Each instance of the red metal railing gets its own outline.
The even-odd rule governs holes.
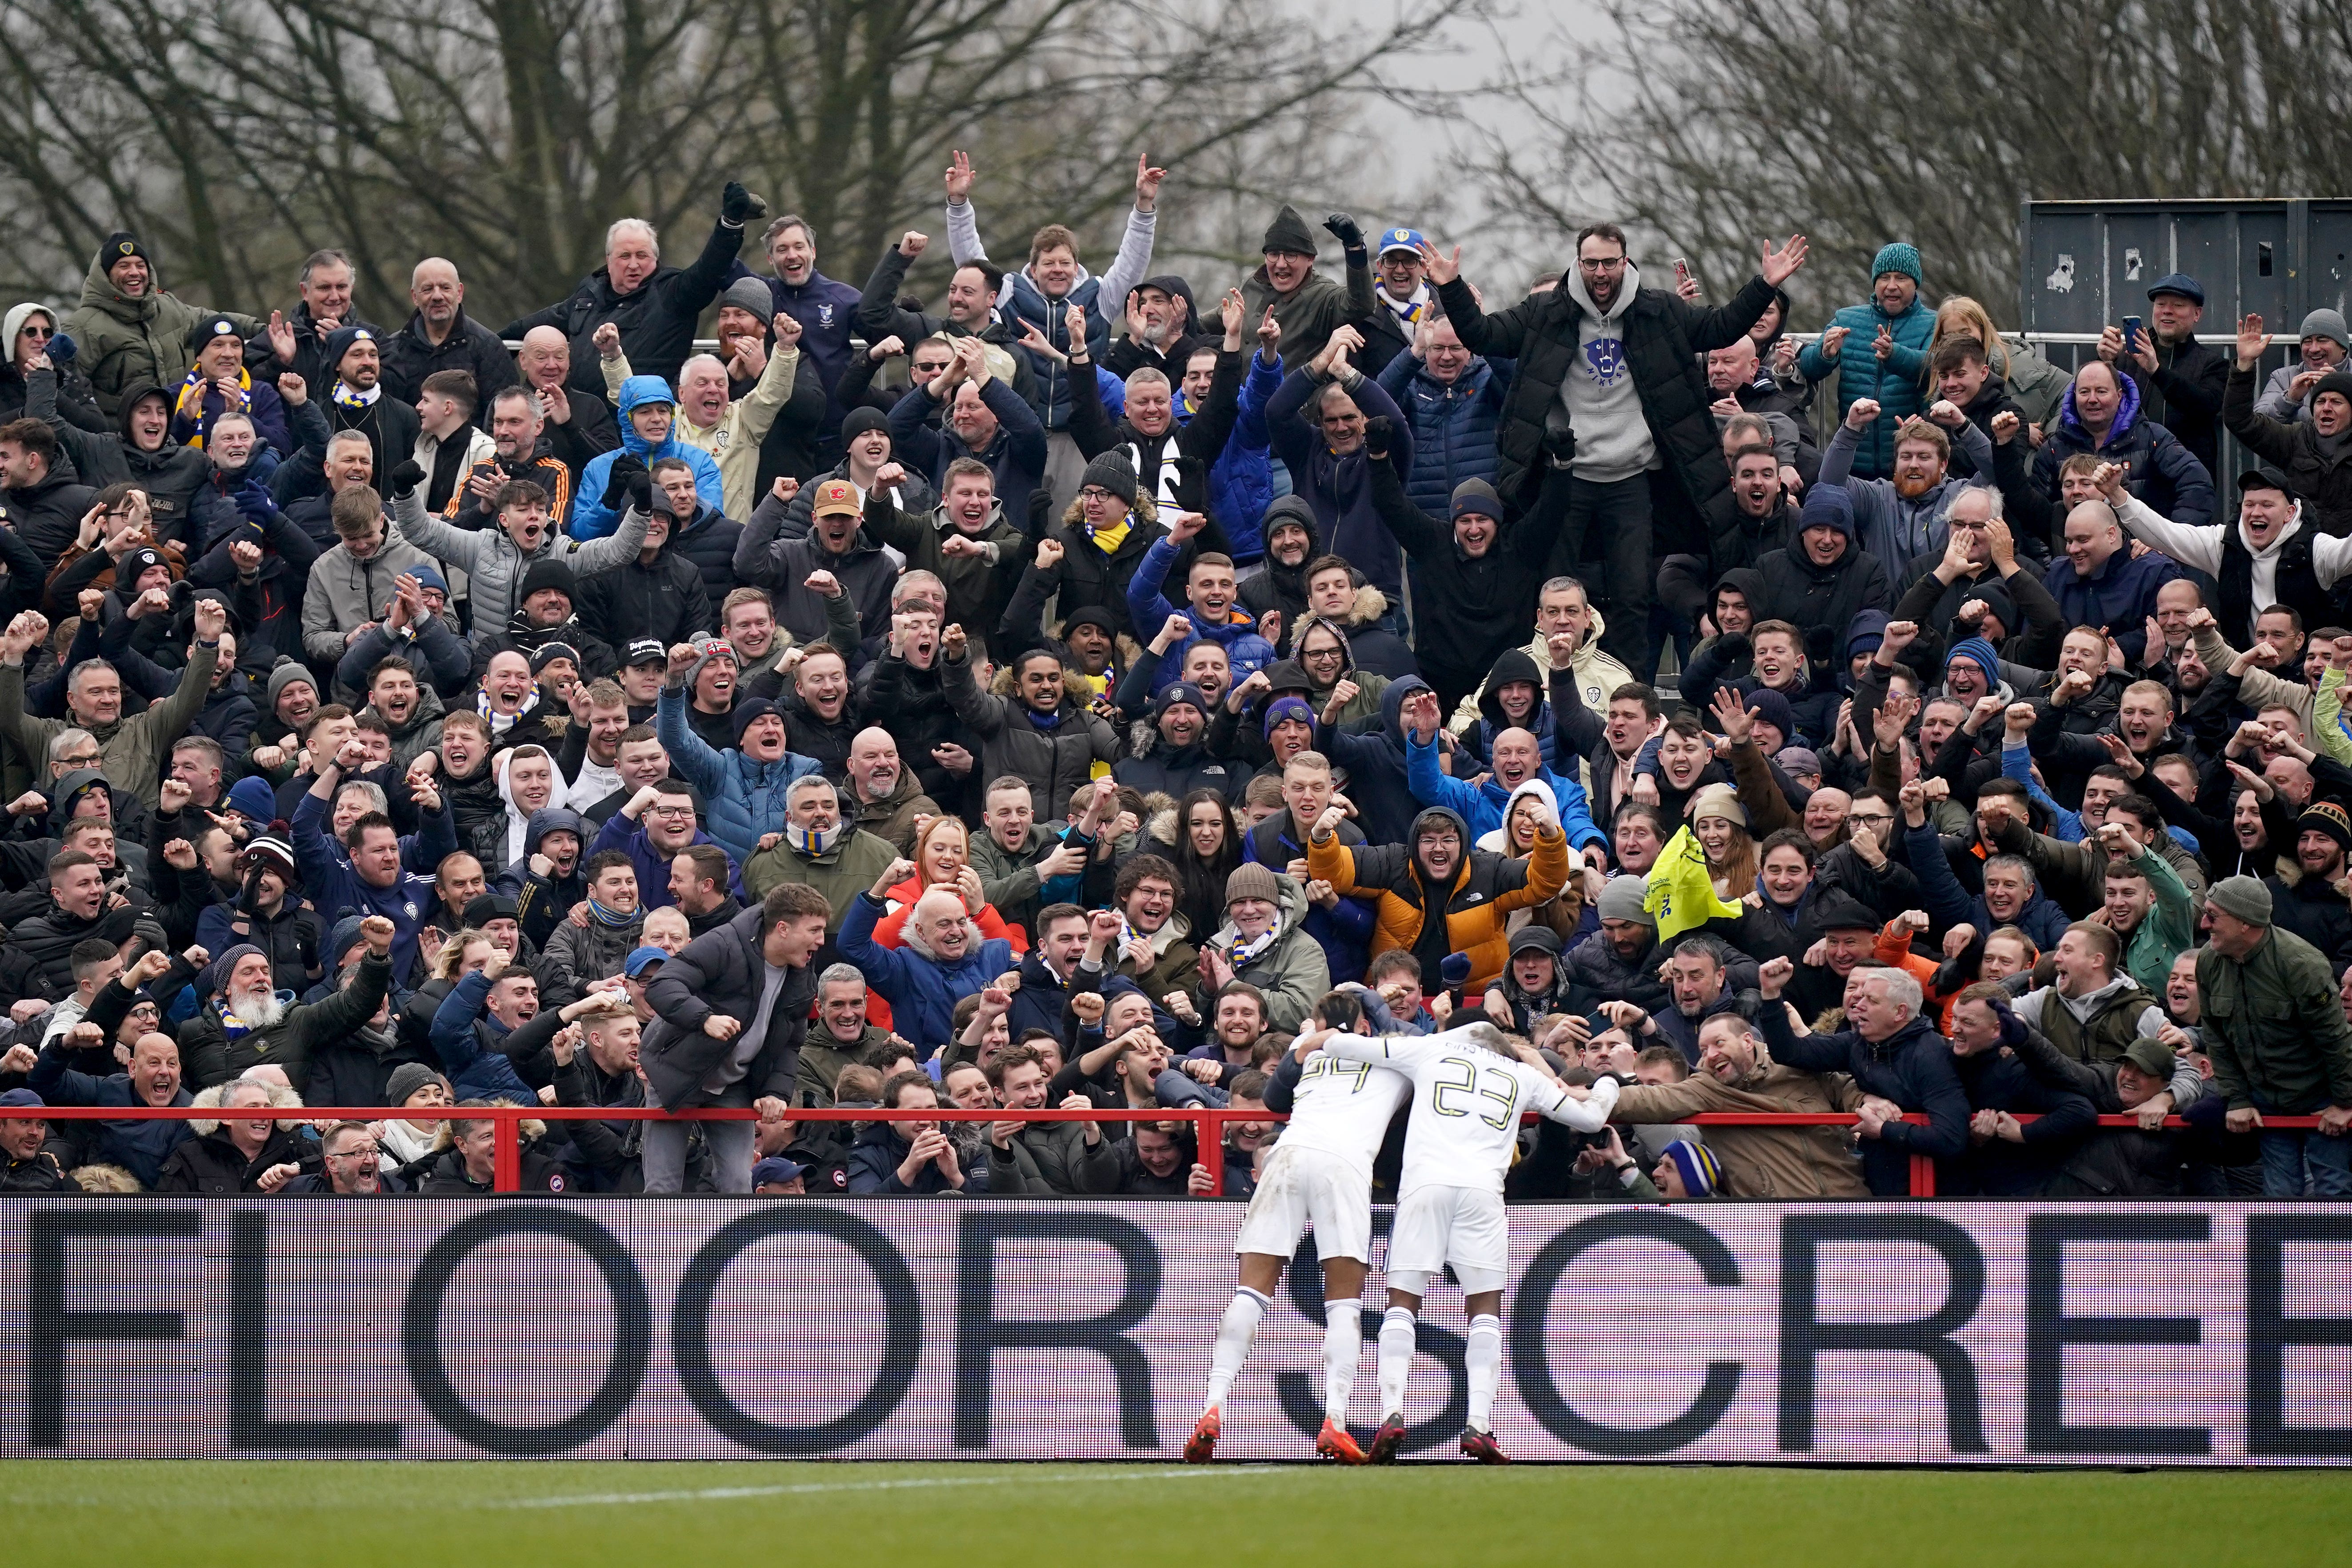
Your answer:
[[[0,1118],[58,1121],[289,1121],[309,1122],[406,1121],[488,1121],[494,1122],[494,1192],[520,1191],[521,1142],[518,1125],[524,1121],[755,1121],[758,1114],[751,1109],[711,1109],[670,1112],[649,1107],[518,1106],[496,1107],[389,1108],[157,1107],[77,1106],[0,1107]],[[1287,1118],[1271,1111],[1202,1107],[1115,1110],[1034,1110],[935,1108],[887,1110],[872,1108],[793,1110],[784,1120],[792,1121],[1191,1121],[1195,1129],[1198,1159],[1211,1177],[1211,1196],[1224,1194],[1223,1127],[1227,1122],[1280,1122]],[[1726,1126],[1846,1126],[1860,1121],[1853,1113],[1741,1112],[1701,1112],[1672,1125]],[[1915,1152],[1910,1168],[1912,1197],[1936,1196],[1935,1160]],[[2315,1131],[2318,1116],[2264,1116],[2264,1129]],[[2101,1127],[2137,1128],[2137,1117],[2105,1114],[2095,1119]],[[1929,1124],[1924,1113],[1908,1113],[1899,1119],[1913,1126]],[[2185,1118],[2167,1118],[2166,1128],[2187,1127]]]

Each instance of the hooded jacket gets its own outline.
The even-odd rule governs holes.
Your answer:
[[[1058,821],[1076,786],[1091,779],[1095,762],[1114,763],[1119,756],[1118,742],[1109,723],[1087,707],[1093,694],[1081,677],[1065,669],[1063,700],[1052,715],[1039,715],[1022,699],[979,690],[970,652],[961,659],[940,656],[942,689],[960,718],[981,743],[977,777],[990,780],[1008,773],[1022,778],[1030,788],[1036,820]]]
[[[1723,306],[1710,310],[1687,303],[1670,291],[1642,288],[1637,269],[1628,265],[1622,288],[1627,296],[1612,320],[1620,322],[1622,354],[1655,447],[1699,513],[1730,483],[1711,408],[1715,396],[1704,374],[1704,353],[1734,343],[1775,301],[1774,290],[1759,275]],[[1496,489],[1522,510],[1532,504],[1542,479],[1547,435],[1571,439],[1562,390],[1584,356],[1580,330],[1589,304],[1580,300],[1581,283],[1572,268],[1564,284],[1491,316],[1481,309],[1466,280],[1458,277],[1437,289],[1444,313],[1473,353],[1517,361],[1497,436]]]
[[[893,1026],[926,1058],[953,1037],[953,1007],[963,996],[974,994],[1018,963],[1010,942],[982,937],[974,924],[964,954],[953,961],[937,956],[910,921],[901,932],[899,946],[885,946],[875,941],[875,929],[884,908],[868,891],[852,900],[843,916],[837,940],[842,958],[864,973],[870,987],[891,1004]]]
[[[1082,456],[1089,460],[1104,452],[1118,451],[1128,458],[1139,476],[1140,487],[1160,501],[1190,511],[1211,512],[1210,468],[1224,452],[1237,422],[1244,359],[1239,352],[1218,353],[1214,379],[1205,402],[1188,418],[1176,418],[1171,401],[1171,423],[1157,436],[1146,436],[1125,416],[1114,419],[1103,404],[1100,386],[1089,379],[1076,392],[1068,429]]]
[[[1803,520],[1808,525],[1826,520],[1835,524],[1848,543],[1836,560],[1825,566],[1815,563],[1800,536],[1787,547],[1763,557],[1757,569],[1765,589],[1762,604],[1750,603],[1757,620],[1781,619],[1807,632],[1807,656],[1825,660],[1857,613],[1864,609],[1885,610],[1893,600],[1887,567],[1858,540],[1850,509],[1822,507],[1809,510]]]
[[[47,315],[54,331],[61,313],[43,302],[25,301],[9,308],[0,321],[0,424],[33,416],[29,411],[27,376],[18,369],[14,356],[19,332],[33,314]],[[86,432],[106,434],[112,428],[112,418],[100,410],[86,382],[70,363],[47,372],[57,384],[52,405],[69,424]]]
[[[743,243],[744,225],[718,219],[698,255],[688,268],[659,267],[635,289],[625,294],[614,289],[607,268],[601,267],[579,282],[569,296],[534,313],[506,323],[497,333],[502,341],[519,341],[538,325],[554,326],[570,339],[570,371],[567,383],[576,395],[603,399],[599,353],[593,340],[596,328],[609,321],[619,328],[623,351],[643,374],[672,384],[690,352],[697,321],[726,284]]]
[[[26,380],[24,416],[48,423],[82,482],[99,488],[118,482],[134,483],[146,492],[158,542],[179,541],[191,549],[201,549],[205,541],[189,523],[194,497],[212,473],[204,451],[171,441],[168,427],[159,447],[150,452],[131,438],[128,413],[148,395],[170,398],[152,380],[134,379],[121,385],[107,431],[97,434],[75,423],[59,402],[59,381],[54,371],[35,371]]]
[[[1391,683],[1380,695],[1381,727],[1374,732],[1358,733],[1317,721],[1315,748],[1349,772],[1348,795],[1358,809],[1359,825],[1371,843],[1391,845],[1401,842],[1420,808],[1412,795],[1406,774],[1405,731],[1401,711],[1408,697],[1432,689],[1420,677],[1407,677]]]
[[[237,313],[201,310],[163,290],[160,275],[151,267],[148,291],[135,299],[121,293],[109,277],[105,263],[116,258],[103,252],[94,257],[85,279],[78,307],[65,318],[60,328],[78,344],[77,366],[89,381],[100,410],[110,416],[118,413],[123,394],[134,382],[146,381],[168,389],[179,385],[194,362],[186,342],[191,329],[206,317],[226,317],[248,340],[264,332],[263,322]]]
[[[533,561],[551,558],[564,562],[578,577],[635,559],[644,543],[646,516],[629,508],[615,532],[583,544],[551,527],[528,559],[504,528],[494,526],[478,532],[460,529],[426,512],[421,489],[393,495],[392,509],[399,538],[467,573],[474,626],[478,628],[506,627],[519,606],[520,584]]]
[[[437,746],[446,709],[429,679],[420,679],[416,703],[406,719],[394,724],[371,704],[361,710],[383,721],[392,744],[392,767],[403,774],[417,757]]]
[[[1571,851],[1595,846],[1606,848],[1609,843],[1591,817],[1583,789],[1570,778],[1546,770],[1514,787],[1507,787],[1490,777],[1479,784],[1444,774],[1439,766],[1436,743],[1423,745],[1408,734],[1406,740],[1408,784],[1424,806],[1444,808],[1464,818],[1475,839],[1482,840],[1504,828],[1511,807],[1522,795],[1534,795],[1559,815]]]
[[[593,834],[579,813],[561,805],[550,805],[532,812],[526,824],[520,868],[523,871],[516,917],[523,936],[533,946],[544,949],[559,930],[578,931],[566,919],[573,906],[588,897],[584,868]],[[541,852],[541,842],[549,832],[568,831],[576,836],[581,848],[568,875],[549,878],[529,868],[530,858]],[[589,968],[581,973],[583,981],[605,977],[618,973],[617,962],[611,967]],[[618,956],[625,959],[629,949],[623,949]],[[601,929],[592,919],[591,931]]]
[[[1425,976],[1438,975],[1443,960],[1453,952],[1467,953],[1471,965],[1470,985],[1476,990],[1501,973],[1507,962],[1507,914],[1548,901],[1564,888],[1569,872],[1568,840],[1558,826],[1538,831],[1532,852],[1523,861],[1474,847],[1475,837],[1460,815],[1441,805],[1423,809],[1398,839],[1349,847],[1333,838],[1307,847],[1310,878],[1329,882],[1339,894],[1379,891],[1372,955],[1400,948],[1415,955]],[[1435,882],[1419,859],[1414,842],[1423,828],[1450,825],[1461,837],[1462,858],[1448,878]]]
[[[1950,502],[1969,482],[1948,476],[1913,498],[1899,495],[1893,479],[1848,476],[1864,436],[1842,421],[1824,455],[1817,483],[1843,485],[1853,502],[1856,537],[1894,578],[1902,578],[1915,562],[1926,557],[1932,563],[1943,552],[1948,533],[1945,519]],[[1990,442],[1972,423],[1963,423],[1952,437],[1953,447],[1990,479],[1994,461]],[[1796,550],[1801,543],[1792,538],[1788,547]]]
[[[1532,681],[1537,688],[1538,712],[1530,716],[1542,745],[1546,766],[1557,769],[1563,763],[1557,751],[1556,716],[1547,701],[1554,673],[1549,640],[1538,635],[1522,646],[1499,652],[1475,692],[1464,698],[1448,722],[1454,732],[1471,738],[1473,752],[1483,759],[1489,755],[1494,734],[1509,725],[1494,693],[1498,686],[1519,680]],[[1582,709],[1594,715],[1603,715],[1615,690],[1634,679],[1628,667],[1601,648],[1607,624],[1600,610],[1592,608],[1584,635],[1568,661]]]
[[[258,1178],[278,1164],[295,1164],[310,1175],[321,1171],[319,1144],[303,1135],[299,1123],[277,1120],[260,1151],[248,1161],[220,1121],[194,1121],[184,1124],[192,1135],[176,1147],[166,1161],[153,1188],[156,1193],[224,1197],[259,1193]],[[212,1085],[189,1101],[192,1106],[217,1106],[221,1089]]]
[[[765,832],[781,829],[786,816],[786,789],[794,779],[821,771],[814,760],[787,752],[773,762],[762,763],[732,747],[721,752],[709,747],[686,721],[687,692],[665,685],[657,705],[656,730],[677,771],[705,795],[707,826],[738,867],[758,851],[758,840]]]
[[[1371,469],[1381,460],[1372,458],[1370,437],[1346,456],[1331,452],[1313,415],[1323,384],[1302,368],[1289,373],[1267,405],[1265,415],[1272,449],[1290,471],[1294,492],[1306,500],[1315,514],[1328,551],[1344,556],[1393,602],[1402,602],[1402,552],[1396,538],[1382,525],[1371,499]],[[1411,425],[1388,392],[1370,377],[1360,375],[1345,387],[1365,417],[1389,419],[1391,434],[1385,460],[1400,480],[1408,480],[1413,469],[1415,447]]]
[[[2047,430],[2043,445],[2032,454],[2030,482],[2024,478],[2024,442],[2016,439],[1995,448],[1996,472],[2014,528],[2038,531],[2054,542],[2061,538],[2065,512],[2060,502],[2060,467],[2071,456],[2085,453],[2126,466],[2127,490],[2159,514],[2189,528],[2210,524],[2218,510],[2213,479],[2169,430],[2143,416],[2138,382],[2126,375],[2119,377],[2119,408],[2103,443],[2084,426],[2075,410],[2074,389],[2070,384],[2061,399],[2058,421]]]
[[[704,1032],[703,1024],[714,1015],[730,1016],[747,1030],[757,1016],[767,965],[762,950],[764,921],[761,910],[745,910],[724,925],[696,938],[664,965],[646,992],[656,1016],[644,1036],[640,1059],[653,1103],[673,1110],[705,1102],[704,1086],[713,1071],[734,1058],[740,1038],[720,1041]],[[816,973],[812,966],[788,970],[770,1014],[767,1032],[741,1080],[752,1097],[772,1096],[790,1101],[809,1008],[817,995]]]
[[[649,468],[656,460],[671,458],[686,461],[693,469],[698,498],[702,505],[721,511],[725,504],[724,486],[719,464],[708,451],[682,440],[676,416],[677,397],[667,378],[640,373],[625,381],[617,405],[621,446],[591,460],[583,471],[566,531],[573,540],[586,542],[610,536],[619,524],[619,512],[604,500],[613,467],[624,453],[635,456]],[[648,443],[637,431],[630,416],[637,407],[653,404],[667,404],[673,407],[673,425],[659,446]]]

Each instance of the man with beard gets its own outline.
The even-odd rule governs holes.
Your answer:
[[[2007,990],[1993,981],[1968,986],[1953,1005],[1950,1036],[1953,1064],[1971,1107],[1969,1150],[1960,1159],[1938,1163],[1937,1194],[2018,1197],[2036,1194],[2053,1173],[2059,1162],[2075,1152],[2085,1136],[2094,1134],[2095,1111],[2090,1100],[2028,1068],[2018,1054],[2032,1026],[2011,1007]]]
[[[835,617],[826,601],[845,595],[856,610],[861,639],[887,626],[897,567],[862,527],[864,508],[851,481],[828,479],[815,485],[809,532],[798,539],[778,537],[787,509],[782,489],[761,501],[739,542],[734,561],[735,576],[746,585],[764,588],[777,596],[777,621],[801,641],[815,641],[832,635]]]
[[[1880,404],[1865,397],[1851,405],[1823,458],[1819,484],[1842,486],[1852,499],[1858,542],[1895,579],[1904,579],[1915,560],[1934,554],[1941,543],[1937,523],[1958,481],[1948,479],[1952,447],[1957,442],[1978,474],[1990,475],[1994,463],[1990,442],[1955,404],[1938,399],[1923,418],[1907,419],[1896,429],[1889,479],[1851,479],[1847,477],[1862,441],[1862,432],[1880,416]]]
[[[817,251],[808,221],[795,215],[786,215],[771,221],[762,236],[762,247],[774,274],[764,318],[780,312],[790,316],[802,330],[801,352],[809,357],[828,396],[821,428],[836,432],[847,410],[835,395],[852,353],[852,334],[861,295],[857,288],[827,278],[816,269]],[[837,450],[823,455],[828,462],[838,456]]]
[[[393,765],[404,773],[419,755],[438,746],[443,722],[443,708],[436,693],[418,685],[414,668],[407,660],[396,657],[386,658],[371,672],[368,687],[369,711],[383,721],[391,742]]]
[[[1189,283],[1179,275],[1166,274],[1147,278],[1127,291],[1125,305],[1126,333],[1111,337],[1102,363],[1122,381],[1137,368],[1153,368],[1175,380],[1181,376],[1191,354],[1197,351],[1201,325]]]
[[[900,856],[911,855],[917,822],[921,818],[940,815],[940,806],[924,793],[915,773],[902,765],[895,741],[887,730],[868,726],[854,735],[843,768],[846,792],[851,798],[852,818],[859,827],[887,841]]]
[[[1475,847],[1461,816],[1443,808],[1427,808],[1413,819],[1402,844],[1343,846],[1335,832],[1345,813],[1328,807],[1310,835],[1307,851],[1309,875],[1343,897],[1359,891],[1377,894],[1375,952],[1399,947],[1413,952],[1427,974],[1435,974],[1449,953],[1469,954],[1469,984],[1481,986],[1503,969],[1508,952],[1502,922],[1512,910],[1539,905],[1559,893],[1569,873],[1568,845],[1559,815],[1537,797],[1535,849],[1524,861]]]
[[[488,631],[478,626],[473,646],[477,676],[486,672],[494,657],[510,651],[527,656],[527,664],[536,666],[538,654],[560,643],[578,654],[573,673],[588,679],[610,676],[618,666],[612,646],[582,622],[574,610],[582,592],[572,567],[558,558],[532,560],[520,582],[516,606],[502,631]],[[647,517],[646,538],[652,538],[656,513]],[[614,570],[627,571],[638,564],[635,560]],[[625,594],[625,588],[615,588],[615,595]]]
[[[1197,788],[1209,788],[1231,796],[1243,776],[1209,753],[1203,743],[1212,700],[1197,685],[1180,681],[1162,689],[1151,705],[1150,739],[1139,754],[1123,757],[1113,764],[1112,774],[1120,784],[1147,794],[1159,793],[1179,799]]]
[[[230,861],[232,873],[242,879],[219,900],[207,903],[194,928],[198,945],[217,952],[244,942],[258,945],[269,955],[280,988],[301,988],[320,977],[326,927],[318,911],[301,903],[293,890],[298,885],[291,845],[284,838],[266,834],[257,837]],[[232,846],[206,842],[203,849],[216,853]]]
[[[324,441],[335,432],[353,429],[367,437],[372,448],[373,474],[389,475],[400,465],[411,462],[422,430],[422,419],[414,404],[391,395],[382,384],[382,334],[372,325],[347,321],[326,338],[323,363],[331,374],[328,399],[324,409],[326,430],[314,432],[321,444],[315,449],[307,439],[289,465],[294,470],[280,492],[284,504],[323,489]]]
[[[268,954],[249,943],[234,946],[213,961],[218,994],[179,1028],[180,1046],[190,1080],[201,1088],[227,1081],[264,1063],[280,1068],[299,1095],[310,1082],[312,1054],[330,1042],[365,1027],[383,1005],[393,976],[394,921],[373,914],[360,924],[368,952],[341,990],[317,1004],[295,1004],[292,992],[278,991]]]
[[[1623,1085],[1612,1113],[1612,1121],[1642,1126],[1679,1123],[1696,1114],[1718,1111],[1820,1114],[1855,1111],[1865,1097],[1843,1073],[1815,1073],[1786,1066],[1773,1059],[1753,1023],[1735,1010],[1707,1016],[1698,1028],[1698,1070],[1675,1082]],[[1718,1155],[1726,1174],[1724,1195],[1746,1199],[1861,1198],[1870,1195],[1857,1171],[1842,1126],[1757,1125],[1708,1127],[1707,1146]]]
[[[2304,939],[2339,969],[2352,962],[2352,913],[2346,898],[2347,848],[2352,846],[2352,815],[2334,800],[2314,800],[2295,820],[2294,853],[2298,875],[2292,884],[2275,871],[2263,879],[2271,889],[2274,925]]]

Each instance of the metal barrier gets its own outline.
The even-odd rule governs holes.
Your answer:
[[[518,1193],[520,1176],[520,1123],[525,1121],[757,1121],[757,1112],[749,1109],[708,1109],[671,1112],[650,1107],[517,1106],[416,1108],[219,1107],[142,1107],[82,1106],[0,1107],[0,1119],[117,1121],[140,1120],[342,1121],[488,1121],[494,1122],[493,1192]],[[1194,1124],[1197,1159],[1211,1177],[1210,1196],[1224,1194],[1223,1126],[1229,1122],[1282,1122],[1287,1116],[1268,1111],[1202,1107],[1117,1110],[1036,1110],[935,1108],[884,1110],[877,1108],[792,1110],[789,1121],[1189,1121]],[[1668,1125],[1729,1126],[1848,1126],[1860,1121],[1854,1113],[1705,1112]],[[1936,1196],[1935,1158],[1914,1153],[1910,1164],[1910,1197]],[[2318,1116],[2264,1116],[2263,1128],[2280,1131],[2315,1131]],[[2140,1122],[2132,1115],[2103,1115],[2095,1119],[2100,1127],[2136,1128]],[[1909,1125],[1927,1126],[1927,1116],[1914,1111],[1899,1118]],[[2186,1128],[2187,1120],[2174,1115],[2164,1121],[2165,1128]],[[2021,1123],[2039,1119],[2022,1114]]]

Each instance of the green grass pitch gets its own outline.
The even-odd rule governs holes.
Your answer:
[[[2346,1562],[2352,1521],[2352,1475],[2319,1472],[2037,1472],[1694,1468],[1529,1467],[1503,1470],[1423,1462],[1391,1469],[1110,1465],[93,1462],[0,1463],[9,1561],[57,1568],[83,1564],[421,1563],[562,1563],[565,1568],[749,1562],[953,1563],[959,1568],[1058,1568],[1059,1563],[1115,1563],[1124,1568],[1230,1563],[1545,1564],[1591,1561],[2014,1565],[2294,1568]]]

